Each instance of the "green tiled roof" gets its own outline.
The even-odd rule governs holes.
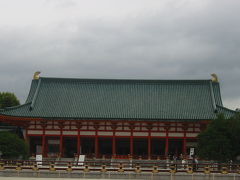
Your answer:
[[[220,114],[224,114],[226,118],[228,118],[233,116],[238,112],[231,110],[230,110],[227,108],[221,106],[217,106],[217,112]]]
[[[224,113],[229,116],[235,112],[223,107],[220,92],[219,84],[210,80],[129,80],[117,79],[113,80],[109,79],[78,79],[56,78],[48,78],[42,77],[37,80],[33,80],[26,103],[20,106],[6,109],[0,113],[5,115],[25,117],[60,118],[75,119],[124,119],[147,120],[207,120],[216,118],[217,112]]]

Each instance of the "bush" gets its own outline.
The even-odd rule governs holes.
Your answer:
[[[18,159],[20,158],[25,159],[28,157],[29,153],[29,148],[27,143],[22,139],[17,136],[17,135],[10,132],[5,131],[1,131],[3,132],[0,132],[0,151],[2,152],[2,156],[0,156],[4,159]]]

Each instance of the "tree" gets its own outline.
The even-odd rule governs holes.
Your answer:
[[[3,92],[1,93],[0,91],[0,109],[2,109],[6,107],[10,107],[20,105],[20,103],[16,96],[12,93],[8,92]]]
[[[236,157],[240,155],[240,133],[239,135],[240,129],[240,114],[236,114],[233,118],[227,119],[221,114],[214,120],[210,123],[206,130],[199,134],[198,137],[198,149],[197,147],[198,154],[201,158],[210,160],[214,160],[222,162],[226,162],[229,160],[236,160]]]
[[[29,150],[28,145],[25,141],[17,136],[17,135],[10,132],[5,131],[1,131],[3,132],[0,132],[0,150],[2,153],[2,158],[7,159],[15,159],[21,157],[24,159],[26,159],[27,158],[29,154]]]
[[[0,109],[7,108],[5,107],[10,107],[20,105],[20,103],[18,99],[17,98],[14,93],[6,92],[0,92]],[[18,133],[19,137],[22,137],[22,133],[19,131],[19,127],[12,126],[6,123],[0,122],[1,129],[2,128],[4,128],[8,127],[6,128],[12,127],[12,131],[13,129],[17,135]]]

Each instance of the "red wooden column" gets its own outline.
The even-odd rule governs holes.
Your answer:
[[[45,130],[43,130],[42,141],[42,156],[45,157]]]
[[[77,122],[76,120],[76,125],[78,133],[77,138],[77,154],[80,155],[81,153],[81,143],[80,134],[80,130],[82,126],[81,122]]]
[[[99,123],[95,122],[97,123],[94,123],[95,133],[95,153],[96,159],[99,155],[99,144],[98,133]]]
[[[60,134],[60,152],[59,156],[62,157],[63,157],[63,132],[61,131],[63,131],[61,127]]]
[[[186,141],[186,132],[188,128],[188,124],[187,123],[183,123],[182,126],[183,131],[184,131],[183,143],[182,152],[183,150],[183,155],[186,156],[187,154]]]
[[[165,156],[168,156],[169,146],[169,140],[167,135],[166,139],[165,148]]]
[[[95,143],[95,153],[96,159],[99,155],[99,150],[98,145],[99,147],[99,141],[97,133],[97,132],[96,130]]]
[[[28,128],[30,123],[28,122],[23,122],[25,123],[20,125],[26,130],[23,132],[23,136],[25,140],[29,145],[30,141],[28,133]]]
[[[60,129],[60,143],[59,150],[60,148],[59,152],[60,150],[59,155],[61,157],[63,157],[63,130],[65,121],[64,123],[64,121],[60,121],[59,123],[58,121],[58,125]]]
[[[46,145],[44,144],[46,144],[45,135],[45,131],[47,124],[47,122],[46,121],[42,121],[40,122],[43,129],[42,140],[42,156],[45,157],[45,149]]]
[[[133,156],[133,132],[131,130],[130,143],[130,155]]]
[[[115,158],[116,156],[116,138],[115,133],[117,126],[117,124],[116,123],[112,123],[112,126],[111,127],[113,131],[112,146],[112,157]]]
[[[112,144],[112,154],[115,159],[116,153],[116,142],[115,131],[113,131],[113,135]]]
[[[81,153],[81,143],[80,134],[80,130],[78,129],[77,143],[77,154],[80,155]]]
[[[134,123],[130,123],[129,127],[131,131],[130,140],[130,154],[133,158],[133,152],[134,154],[133,150],[134,152],[133,143],[133,131],[135,127],[134,128]]]
[[[151,159],[151,134],[152,124],[150,123],[147,124],[148,134],[148,159]]]
[[[166,137],[165,150],[165,156],[168,156],[169,148],[169,140],[168,133],[170,132],[168,132],[170,128],[170,124],[166,123],[164,128],[166,132]]]
[[[186,141],[186,137],[184,137],[183,140],[183,155],[186,156],[187,154]]]

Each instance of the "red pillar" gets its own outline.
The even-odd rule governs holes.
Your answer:
[[[29,145],[30,140],[29,142],[28,128],[25,127],[25,132],[23,132],[23,135],[25,140]]]
[[[62,129],[61,127],[60,134],[60,157],[63,157],[63,136]]]
[[[81,153],[81,143],[80,132],[81,126],[82,128],[81,122],[76,121],[75,124],[76,122],[77,131],[78,129],[77,142],[77,154],[80,155]]]
[[[133,131],[131,130],[130,143],[130,155],[133,156]]]
[[[148,159],[151,159],[151,140],[150,133],[149,131],[148,138]]]
[[[98,144],[99,146],[98,138],[97,134],[95,137],[95,153],[96,159],[98,157],[99,153]],[[96,133],[97,133],[97,132],[96,131]]]
[[[99,155],[99,144],[98,133],[99,123],[95,122],[94,124],[95,132],[95,153],[96,159]]]
[[[30,138],[27,132],[29,130],[26,130],[25,140],[29,145],[30,143]]]
[[[183,154],[185,157],[187,152],[186,151],[186,138],[184,136],[183,143]]]
[[[81,148],[80,145],[81,147],[80,134],[80,129],[78,129],[77,143],[77,154],[80,155],[81,153]]]
[[[166,132],[166,137],[165,150],[165,156],[168,156],[169,152],[169,141],[168,132],[170,128],[170,125],[169,124],[165,124],[165,128],[164,128]]]
[[[42,156],[45,157],[45,131],[42,137]]]
[[[188,124],[182,124],[183,128],[182,128],[184,131],[183,145],[182,149],[184,157],[185,156],[187,155],[187,152],[186,143],[187,145],[186,141],[187,143],[186,137],[186,133],[188,128]]]
[[[42,156],[45,157],[45,142],[46,144],[45,140],[46,142],[45,137],[45,127],[43,127],[43,131],[42,140]]]
[[[168,156],[169,146],[169,140],[167,136],[166,138],[165,151],[165,156]]]
[[[184,131],[183,146],[183,155],[186,156],[187,154],[187,153],[186,150],[187,152],[186,145],[186,141],[187,143],[186,138],[186,132],[187,128],[185,128]]]
[[[113,131],[112,146],[112,157],[115,158],[116,156],[116,134],[117,124],[116,123],[112,123],[111,126],[111,127]]]
[[[116,143],[115,130],[113,133],[112,146],[112,154],[114,158],[116,155]]]

